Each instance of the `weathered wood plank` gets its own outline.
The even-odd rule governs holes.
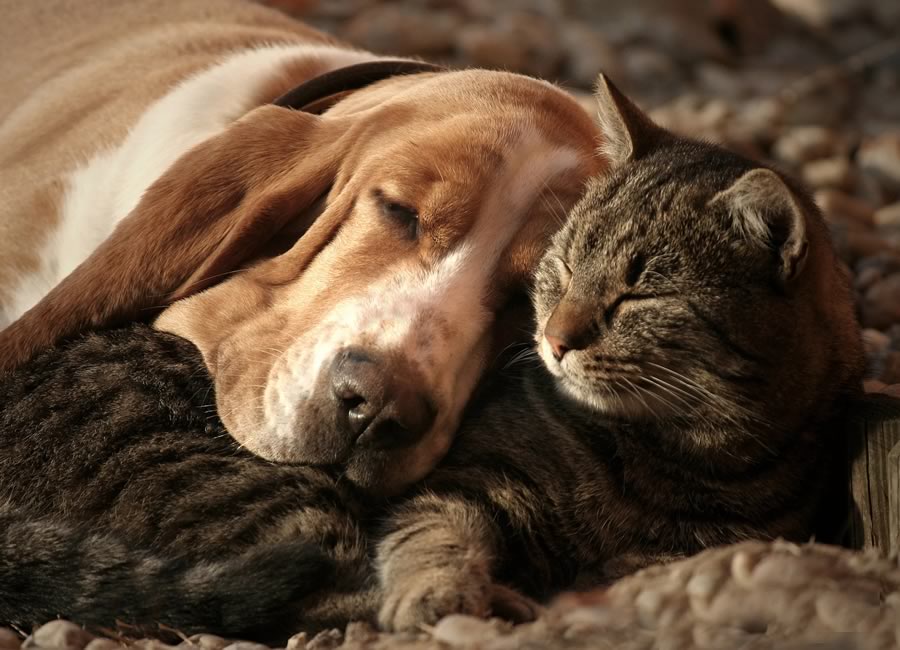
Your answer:
[[[900,400],[885,400],[880,402],[874,401],[874,408],[852,426],[849,432],[850,448],[850,511],[849,544],[854,548],[874,548],[886,554],[900,551],[900,415],[896,412],[900,405]]]
[[[889,508],[890,552],[894,554],[900,555],[900,442],[893,447],[888,456],[888,463],[890,479],[889,488],[889,496],[888,500]]]

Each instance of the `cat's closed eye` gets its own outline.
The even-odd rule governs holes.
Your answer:
[[[644,255],[641,253],[637,253],[631,257],[626,273],[625,282],[629,287],[633,287],[640,279],[643,274],[646,267],[646,261]]]
[[[566,292],[572,279],[572,270],[566,261],[561,257],[553,257],[558,274],[559,284],[561,292]]]

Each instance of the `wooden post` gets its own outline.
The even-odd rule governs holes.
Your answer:
[[[874,548],[885,554],[900,554],[900,400],[870,394],[867,398],[870,404],[850,428],[850,512],[849,544],[854,548]]]

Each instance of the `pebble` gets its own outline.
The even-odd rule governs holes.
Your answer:
[[[539,16],[517,13],[507,13],[500,16],[494,23],[470,25],[460,30],[457,36],[456,47],[461,54],[475,65],[490,68],[517,70],[527,70],[530,74],[543,78],[554,78],[559,71],[564,58],[564,50],[556,35],[557,30],[552,22]]]
[[[869,288],[864,294],[861,306],[862,322],[865,327],[885,329],[895,323],[900,322],[900,272],[889,276]]]
[[[357,45],[377,52],[408,56],[414,55],[435,56],[451,52],[454,48],[460,26],[460,16],[452,11],[435,11],[423,12],[407,5],[377,4],[370,8],[360,12],[341,28],[341,36]]]
[[[294,635],[288,639],[286,646],[286,650],[300,650],[306,648],[308,641],[308,637],[306,632],[301,632]]]
[[[501,633],[496,620],[485,620],[475,617],[458,614],[454,614],[441,619],[433,628],[432,637],[440,642],[455,646],[472,647],[479,645],[491,639],[498,637]]]
[[[851,191],[855,188],[857,177],[857,172],[849,160],[842,156],[838,156],[811,161],[805,164],[802,169],[801,175],[804,181],[811,187],[815,189],[824,188],[830,188],[847,191]]]
[[[900,202],[896,202],[880,208],[873,213],[873,221],[876,226],[882,227],[886,226],[895,227],[900,227]]]
[[[368,624],[363,622],[350,622],[345,629],[344,637],[345,643],[357,643],[362,644],[370,642],[378,637],[378,632]]]
[[[122,650],[123,644],[112,639],[106,638],[95,638],[86,645],[85,650]]]
[[[238,641],[225,646],[225,650],[270,650],[268,646],[262,644],[244,641]]]
[[[883,360],[882,371],[879,377],[880,380],[887,384],[895,384],[900,383],[900,352],[894,351],[889,351]]]
[[[63,620],[54,620],[39,627],[23,642],[23,648],[39,647],[44,648],[65,648],[69,650],[81,650],[95,637],[80,626],[74,623]]]
[[[846,20],[868,10],[868,0],[769,0],[774,5],[787,13],[792,14],[816,28],[825,28],[835,23]]]
[[[843,144],[840,137],[831,129],[822,126],[807,125],[790,128],[773,143],[772,152],[778,160],[797,166],[815,160],[845,153]]]
[[[187,642],[180,643],[180,647],[184,648],[187,647],[198,648],[201,650],[221,650],[229,643],[222,637],[210,634],[196,634],[189,637]]]
[[[21,637],[11,629],[0,627],[0,650],[18,650],[21,645]]]
[[[320,632],[310,641],[306,644],[306,650],[332,650],[342,644],[343,636],[339,630],[335,629]]]
[[[603,72],[618,83],[627,83],[621,60],[616,49],[609,44],[601,32],[587,25],[576,22],[570,22],[563,27],[560,37],[566,53],[565,76],[567,83],[589,88],[595,84],[599,74]]]
[[[860,258],[869,257],[881,254],[897,254],[897,249],[877,234],[877,233],[865,230],[857,230],[849,227],[843,234],[846,255],[849,262],[854,262]]]
[[[886,192],[895,196],[900,194],[900,130],[886,133],[864,141],[857,155],[857,161],[861,168],[872,175]]]
[[[900,383],[887,386],[885,386],[880,392],[891,397],[900,398]]]
[[[876,379],[865,379],[863,382],[863,389],[865,393],[880,393],[886,388],[886,384],[880,380]]]
[[[873,224],[875,210],[873,206],[864,200],[836,189],[820,189],[814,193],[814,199],[828,220],[851,220],[868,226]]]
[[[869,328],[862,330],[862,338],[867,357],[872,357],[880,354],[887,350],[891,342],[891,338],[885,333],[879,330]]]

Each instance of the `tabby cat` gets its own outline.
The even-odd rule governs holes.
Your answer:
[[[823,497],[838,438],[833,422],[841,405],[859,391],[863,355],[848,288],[815,205],[790,179],[736,155],[662,131],[604,79],[597,93],[610,171],[592,182],[539,265],[535,291],[537,353],[531,366],[521,364],[493,377],[476,397],[447,457],[424,482],[392,502],[370,502],[333,467],[315,468],[271,464],[239,449],[211,410],[211,385],[197,352],[188,342],[142,327],[91,335],[46,353],[0,383],[0,541],[0,620],[29,626],[59,614],[90,625],[163,623],[183,629],[266,639],[352,620],[378,621],[385,629],[410,630],[453,612],[531,618],[534,602],[571,585],[610,580],[648,563],[747,538],[806,539],[832,504]]]

